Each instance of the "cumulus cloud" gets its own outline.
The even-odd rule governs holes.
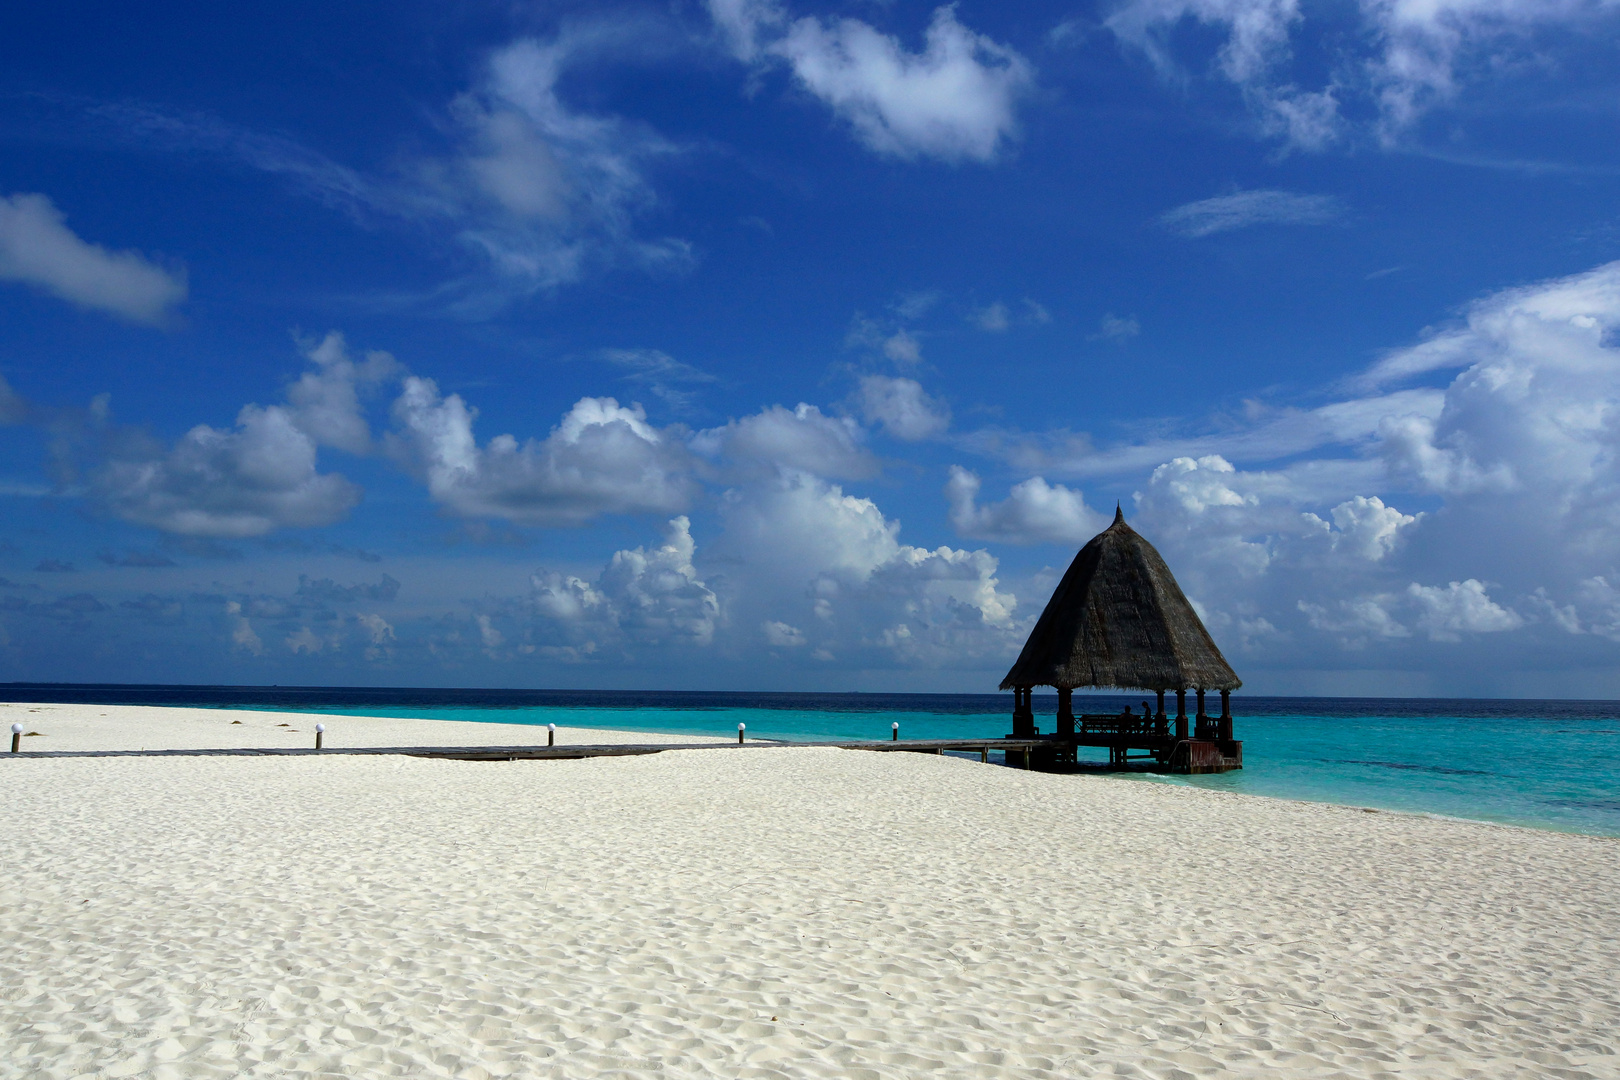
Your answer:
[[[1338,389],[1364,393],[1297,414],[1255,408],[1250,422],[1197,442],[1201,453],[1176,455],[1154,468],[1136,494],[1134,523],[1163,550],[1219,637],[1263,617],[1278,633],[1242,647],[1279,663],[1322,663],[1309,644],[1324,634],[1368,663],[1369,652],[1394,665],[1452,664],[1425,650],[1499,636],[1541,644],[1558,663],[1606,664],[1591,642],[1575,661],[1569,635],[1604,636],[1620,614],[1609,589],[1620,526],[1620,466],[1611,450],[1620,440],[1620,263],[1494,294],[1469,305],[1459,322],[1384,357]],[[1140,467],[1141,455],[1178,445],[1151,442],[1070,459],[1122,477]],[[1443,381],[1441,386],[1394,389],[1401,381]]]
[[[1160,219],[1165,227],[1185,237],[1194,238],[1265,224],[1306,225],[1331,223],[1343,215],[1344,207],[1339,200],[1331,196],[1301,194],[1277,190],[1252,190],[1214,197],[1185,204],[1165,212]]]
[[[865,446],[862,428],[851,418],[825,415],[817,406],[801,403],[791,410],[775,405],[760,412],[696,434],[691,441],[692,449],[710,458],[725,461],[739,476],[770,475],[781,469],[798,470],[825,477],[854,478],[869,476],[877,471],[877,463]]]
[[[918,441],[942,435],[950,426],[951,414],[946,404],[929,396],[916,380],[875,375],[861,377],[856,397],[863,417],[870,424],[880,424],[891,435],[905,441]]]
[[[532,593],[519,608],[526,638],[538,651],[555,658],[578,661],[597,656],[605,657],[638,647],[685,646],[702,648],[711,645],[720,613],[717,596],[699,575],[693,560],[696,548],[686,516],[669,520],[662,545],[617,551],[594,581],[541,569],[531,579]]]
[[[318,472],[316,441],[298,427],[294,417],[285,407],[247,405],[240,411],[233,429],[217,429],[205,424],[194,427],[168,449],[148,437],[130,436],[117,441],[90,480],[91,490],[115,515],[132,522],[187,536],[223,538],[257,537],[282,527],[314,527],[338,521],[361,500],[360,489],[340,475]]]
[[[1425,586],[1415,583],[1408,587],[1407,593],[1418,610],[1417,625],[1436,641],[1460,641],[1462,633],[1490,633],[1516,629],[1525,622],[1517,612],[1504,608],[1490,599],[1483,583],[1472,578],[1462,582],[1452,581],[1446,586]]]
[[[801,633],[808,648],[801,651],[806,661],[877,667],[1000,662],[1016,650],[1022,625],[1014,619],[1018,599],[999,585],[997,560],[986,551],[916,547],[899,542],[900,524],[886,517],[872,500],[845,493],[837,484],[800,472],[789,472],[754,486],[729,492],[722,505],[723,532],[716,542],[716,555],[731,567],[722,599],[735,624],[758,628],[771,621]]]
[[[761,625],[767,643],[774,647],[797,648],[807,644],[807,639],[802,631],[786,623],[776,620],[769,620]]]
[[[392,409],[397,429],[388,435],[394,457],[425,483],[432,498],[451,514],[541,525],[578,525],[606,513],[663,512],[683,509],[696,490],[681,441],[650,426],[640,405],[622,406],[613,398],[580,398],[545,440],[530,439],[521,443],[512,435],[499,435],[480,447],[472,429],[478,412],[456,394],[441,396],[435,381],[410,375]]]
[[[398,362],[387,352],[371,350],[361,362],[350,358],[343,334],[332,331],[318,343],[306,349],[305,356],[315,366],[304,374],[287,390],[288,410],[295,424],[319,444],[330,446],[355,454],[364,454],[372,449],[371,435],[362,407],[361,398],[403,372]]]
[[[1085,504],[1082,493],[1058,484],[1048,484],[1043,477],[1035,477],[1014,485],[1006,499],[998,503],[979,505],[977,499],[982,483],[977,475],[959,466],[952,466],[945,491],[949,507],[949,518],[957,534],[964,538],[1018,544],[1050,543],[1081,544],[1106,526],[1105,519]]]
[[[1332,534],[1335,546],[1342,546],[1369,561],[1376,562],[1390,554],[1400,539],[1401,531],[1417,523],[1421,515],[1405,514],[1393,507],[1386,506],[1378,496],[1356,496],[1332,508],[1331,517],[1336,529]]]
[[[64,216],[44,194],[18,194],[0,198],[0,279],[34,286],[81,307],[107,312],[133,322],[161,326],[171,321],[174,308],[186,299],[188,288],[184,269],[162,267],[137,251],[112,251],[82,239],[67,226]]]
[[[857,312],[845,337],[845,345],[870,349],[902,369],[913,367],[921,361],[921,340],[910,328],[896,325],[893,321],[871,318]],[[908,305],[902,304],[899,308],[902,319],[915,318],[905,310]]]
[[[317,450],[326,445],[362,454],[372,447],[362,400],[398,371],[398,365],[386,353],[372,353],[362,362],[348,357],[341,335],[333,334],[305,352],[313,367],[289,387],[285,405],[244,405],[230,429],[198,424],[170,445],[144,431],[111,423],[105,398],[98,398],[87,411],[52,409],[21,403],[20,418],[52,432],[59,483],[83,482],[85,491],[119,518],[189,538],[239,538],[261,536],[280,528],[321,526],[339,520],[360,501],[361,489],[339,474],[320,472]]]
[[[393,654],[393,647],[397,640],[393,626],[384,619],[379,613],[356,615],[356,622],[368,635],[369,642],[365,648],[364,656],[371,661],[383,661],[391,659]]]
[[[253,628],[240,603],[236,601],[228,601],[225,606],[225,612],[230,628],[231,638],[234,648],[258,656],[263,654],[264,647],[261,639]]]
[[[709,0],[709,11],[737,57],[747,63],[786,62],[801,87],[830,107],[868,148],[880,154],[901,158],[932,157],[947,161],[993,161],[1017,132],[1016,104],[1033,86],[1033,68],[1018,52],[960,24],[951,5],[937,8],[926,32],[922,52],[911,52],[897,39],[860,20],[846,17],[828,21],[815,17],[791,19],[781,4],[751,0]]]

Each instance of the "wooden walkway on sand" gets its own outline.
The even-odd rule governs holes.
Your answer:
[[[31,751],[0,755],[0,759],[67,758],[321,756],[326,755],[393,755],[471,761],[572,760],[587,758],[648,755],[669,751],[706,750],[760,750],[812,747],[891,752],[933,753],[978,753],[986,763],[992,750],[1007,753],[1007,764],[1029,766],[1029,752],[1052,746],[1049,739],[981,739],[977,740],[822,741],[786,742],[761,740],[746,742],[553,745],[416,747],[241,748],[133,750]]]

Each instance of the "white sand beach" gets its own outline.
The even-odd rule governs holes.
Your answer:
[[[1081,1077],[1620,1077],[1620,841],[1231,795],[1122,778],[1042,775],[949,757],[783,748],[572,761],[467,762],[383,756],[44,759],[20,754],[0,762],[5,827],[0,836],[0,1077]],[[316,718],[199,710],[6,705],[0,719],[28,724],[25,750],[309,744]],[[506,745],[544,741],[535,727],[330,717],[330,745]],[[566,742],[655,741],[645,734],[563,731]]]

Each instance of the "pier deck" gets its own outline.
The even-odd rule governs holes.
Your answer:
[[[35,758],[316,756],[325,755],[394,755],[472,761],[568,760],[602,757],[647,755],[671,751],[706,750],[762,750],[801,747],[815,747],[916,753],[978,752],[985,761],[992,750],[1016,756],[1024,752],[1051,747],[1047,739],[973,739],[967,740],[816,741],[794,742],[755,740],[740,744],[733,742],[484,746],[343,747],[221,748],[134,750],[27,751],[14,754],[0,754],[0,759],[14,760]]]

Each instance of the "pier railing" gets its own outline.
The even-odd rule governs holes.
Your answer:
[[[1106,715],[1084,715],[1078,718],[1077,735],[1111,738],[1170,738],[1170,720],[1110,714]]]

